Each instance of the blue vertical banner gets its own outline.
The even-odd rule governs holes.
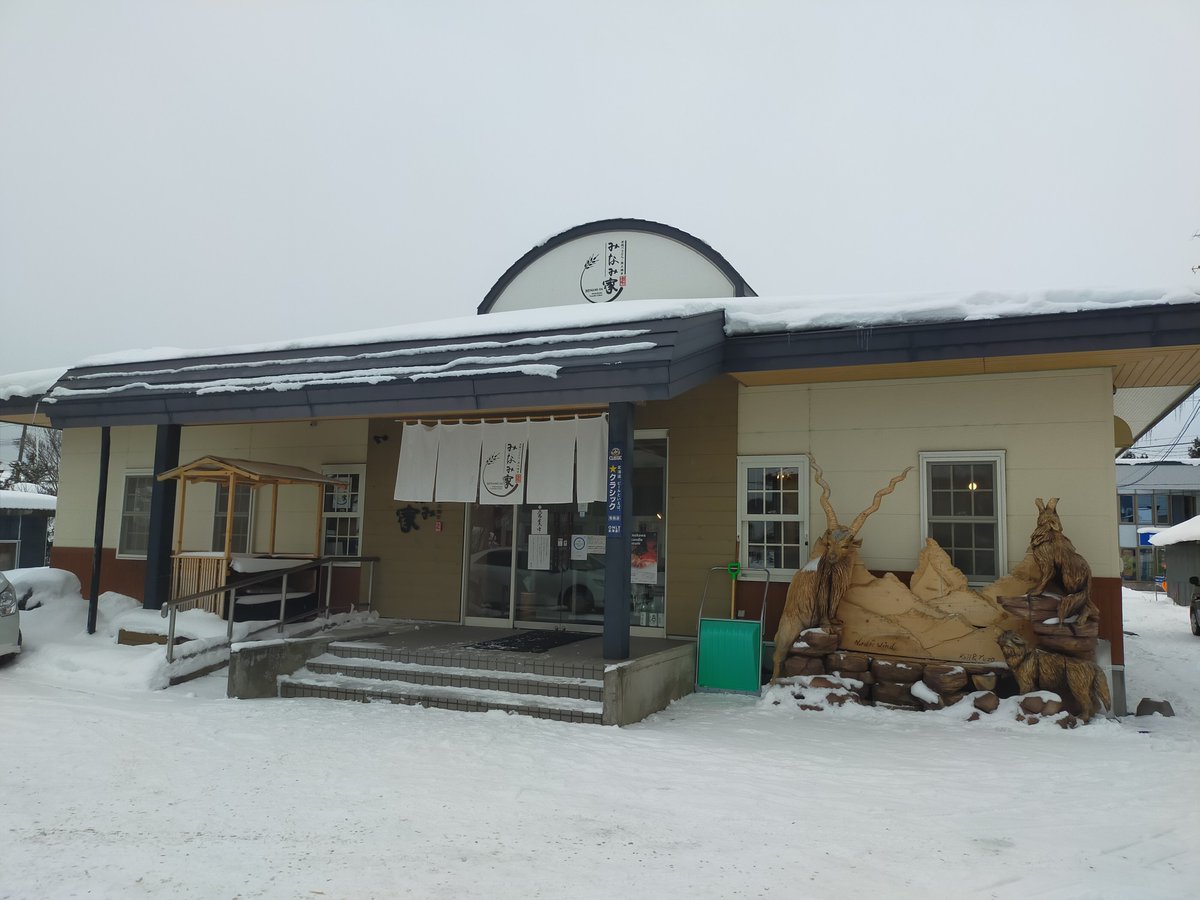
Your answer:
[[[621,537],[623,533],[623,449],[619,446],[610,446],[606,479],[607,489],[607,535],[611,537]]]

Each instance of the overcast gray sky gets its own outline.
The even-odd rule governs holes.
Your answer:
[[[1200,2],[650,2],[451,2],[255,0],[224,2],[0,0],[0,298],[5,371],[71,363],[94,353],[149,346],[199,347],[373,327],[471,313],[496,278],[531,245],[565,228],[602,217],[644,217],[679,227],[711,243],[764,295],[918,290],[1196,284],[1200,222]]]

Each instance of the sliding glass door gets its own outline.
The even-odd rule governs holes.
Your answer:
[[[606,508],[602,502],[587,504],[552,504],[508,506],[469,504],[466,537],[463,616],[467,624],[505,625],[511,627],[569,627],[574,630],[601,631],[604,611]],[[666,434],[636,440],[635,458],[630,601],[631,627],[653,629],[660,634],[665,622],[666,506]]]

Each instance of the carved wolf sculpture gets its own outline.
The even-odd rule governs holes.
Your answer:
[[[818,626],[829,628],[834,625],[837,608],[848,588],[861,540],[857,540],[857,534],[869,516],[879,509],[882,498],[893,491],[898,483],[906,477],[911,468],[892,478],[887,487],[876,492],[872,505],[859,514],[849,527],[841,526],[829,501],[831,490],[814,458],[809,456],[816,482],[822,487],[820,502],[827,518],[827,528],[815,544],[816,555],[792,579],[775,637],[772,681],[777,680],[793,643],[803,630]]]
[[[1100,705],[1111,710],[1111,700],[1106,679],[1102,670],[1093,662],[1033,648],[1015,631],[1005,631],[997,641],[1009,667],[1015,675],[1020,693],[1024,694],[1036,690],[1046,690],[1056,692],[1065,698],[1067,690],[1079,704],[1083,721],[1088,722]]]
[[[1030,538],[1030,550],[1039,570],[1040,577],[1036,586],[1030,590],[1030,594],[1041,594],[1052,581],[1056,580],[1062,585],[1064,592],[1058,611],[1059,624],[1065,624],[1067,617],[1078,614],[1076,625],[1083,626],[1090,616],[1099,612],[1090,599],[1091,575],[1090,566],[1064,534],[1056,506],[1059,498],[1051,498],[1047,503],[1037,497],[1036,502],[1039,513],[1036,526]]]

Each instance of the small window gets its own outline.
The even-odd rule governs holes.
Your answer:
[[[363,509],[363,493],[365,466],[359,465],[325,466],[322,473],[327,477],[338,479],[341,485],[329,485],[325,487],[322,527],[322,556],[346,556],[353,557],[362,555],[361,540]]]
[[[1004,503],[1004,451],[982,451],[978,452],[929,452],[920,454],[923,484],[922,495],[922,519],[923,537],[933,538],[950,557],[954,565],[966,575],[969,582],[979,584],[995,580],[1006,568],[1006,553]]]
[[[807,507],[808,459],[803,456],[783,456],[779,457],[739,457],[739,513],[742,554],[741,562],[747,566],[787,573],[800,569],[808,560]]]
[[[1157,494],[1154,499],[1155,501],[1155,524],[1162,525],[1166,525],[1170,524],[1169,496],[1165,494]]]
[[[236,484],[235,492],[231,541],[231,553],[250,553],[250,539],[252,519],[253,491],[251,484]],[[226,517],[228,509],[229,488],[227,484],[218,484],[214,512],[212,539],[212,550],[217,551],[225,550],[226,528]]]
[[[1139,494],[1135,497],[1137,520],[1137,524],[1142,525],[1149,525],[1153,524],[1153,495],[1149,494]]]
[[[118,556],[145,558],[147,554],[149,534],[150,510],[154,479],[152,474],[126,474],[124,481],[121,520],[118,547]]]
[[[1119,513],[1120,517],[1119,521],[1122,523],[1134,523],[1134,499],[1133,495],[1123,494],[1119,496]]]

